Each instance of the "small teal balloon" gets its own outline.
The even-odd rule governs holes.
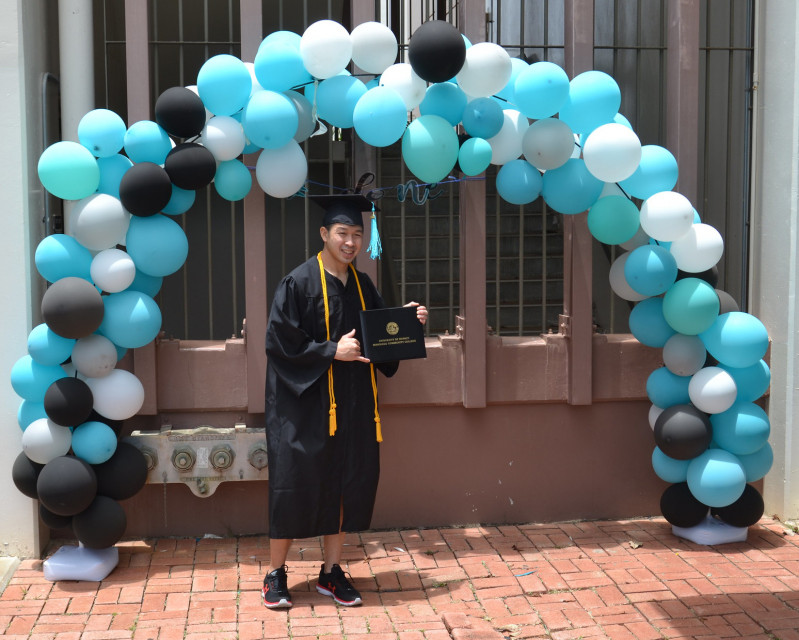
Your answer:
[[[183,189],[172,184],[172,194],[166,206],[162,209],[162,213],[169,215],[180,215],[187,212],[194,204],[196,197],[196,191]]]
[[[593,70],[579,74],[570,81],[568,96],[559,112],[559,118],[565,122],[576,132],[587,133],[604,124],[613,122],[621,104],[621,93],[618,85],[612,77],[604,72]]]
[[[774,454],[771,445],[767,442],[763,447],[751,454],[737,456],[744,468],[746,476],[746,482],[750,483],[762,479],[772,467],[774,459]]]
[[[551,62],[542,61],[531,64],[528,68],[521,71],[514,82],[514,91],[515,103],[520,111],[528,118],[541,119],[549,117],[559,112],[565,104],[569,96],[570,86],[568,76],[562,68]]]
[[[242,114],[242,124],[246,136],[249,141],[261,148],[268,149],[279,149],[291,141],[297,130],[299,122],[299,118],[296,108],[290,99],[283,94],[268,90],[264,90],[254,94],[247,104]]]
[[[124,147],[126,155],[135,163],[146,162],[163,165],[167,155],[173,146],[171,139],[165,130],[155,122],[147,120],[143,120],[135,123],[128,128],[124,138]]]
[[[543,177],[542,195],[547,205],[559,213],[568,214],[576,214],[588,210],[598,199],[605,184],[589,173],[582,159],[572,158],[560,167],[546,171]]]
[[[664,409],[679,404],[690,404],[690,398],[688,389],[691,376],[677,376],[665,367],[661,367],[654,370],[649,376],[646,383],[647,395],[652,404]]]
[[[40,364],[48,366],[55,366],[64,363],[71,355],[76,340],[60,336],[51,330],[46,324],[42,323],[33,328],[28,337],[28,352],[33,359]]]
[[[770,432],[770,421],[765,411],[754,403],[737,401],[725,412],[710,415],[710,420],[713,427],[713,438],[719,447],[736,455],[749,455],[755,453],[767,443]]]
[[[165,216],[157,214],[149,217],[132,216],[126,239],[128,253],[134,261],[137,269],[148,275],[162,277],[175,272],[183,265],[188,254],[188,242],[184,231],[176,222]]]
[[[97,331],[116,345],[125,348],[138,348],[144,346],[154,340],[161,328],[162,316],[157,303],[149,296],[139,291],[125,290],[125,291],[104,296],[105,311],[103,321]]]
[[[90,280],[90,268],[93,257],[90,251],[78,242],[74,237],[63,234],[53,234],[41,240],[35,251],[34,260],[37,270],[44,279],[51,283],[66,277],[75,277]]]
[[[598,199],[590,209],[588,215],[588,228],[592,235],[599,241],[605,244],[614,245],[626,242],[635,236],[640,226],[638,208],[633,201],[623,196],[611,195]]]
[[[283,42],[275,41],[276,42],[263,43],[259,48],[254,60],[254,74],[259,84],[265,89],[280,92],[286,91],[312,81],[312,76],[304,67],[298,48],[288,41]]]
[[[32,422],[39,419],[48,417],[46,411],[45,411],[43,402],[38,402],[27,400],[23,400],[20,404],[17,413],[17,420],[20,427],[23,432]]]
[[[672,255],[665,248],[655,245],[644,245],[635,249],[631,252],[624,266],[625,277],[631,288],[639,294],[647,296],[657,296],[667,291],[675,282],[678,272],[676,261]]]
[[[675,157],[666,149],[657,145],[644,145],[642,149],[641,159],[638,166],[632,175],[618,184],[629,196],[644,200],[661,191],[671,191],[677,183],[678,175],[678,165]]]
[[[663,302],[661,297],[652,297],[638,302],[631,311],[629,317],[629,325],[631,333],[638,341],[647,346],[657,348],[662,348],[675,331],[666,321],[663,314]]]
[[[127,157],[120,154],[116,154],[108,157],[98,158],[97,162],[100,172],[100,180],[97,191],[99,193],[104,193],[119,199],[119,191],[121,179],[127,170],[131,168],[133,164]]]
[[[653,470],[660,479],[670,483],[678,483],[685,482],[687,478],[687,473],[690,460],[677,460],[666,455],[659,447],[655,447],[652,454],[652,462]]]
[[[338,75],[324,80],[319,83],[316,99],[318,117],[336,127],[343,128],[353,128],[353,114],[355,107],[360,99],[367,91],[365,84],[359,79],[355,77]]]
[[[748,367],[740,368],[732,367],[728,365],[719,364],[720,368],[724,369],[733,377],[738,391],[737,396],[737,401],[749,402],[753,402],[762,396],[768,389],[770,385],[771,375],[770,370],[767,364],[764,360],[760,360],[759,362]]]
[[[458,156],[459,146],[458,138],[453,127],[443,117],[432,115],[426,115],[415,119],[407,128],[402,139],[402,156],[409,170],[419,179],[426,183],[436,183],[446,178],[454,166]]]
[[[91,152],[81,144],[70,141],[60,141],[46,148],[39,158],[37,169],[39,178],[46,190],[56,197],[66,200],[80,200],[89,196],[97,190],[100,182],[100,170],[95,158]]]
[[[496,182],[497,193],[507,202],[518,205],[528,204],[537,199],[540,194],[543,182],[540,172],[525,160],[517,159],[504,164],[497,173]]]
[[[739,459],[733,454],[722,449],[710,448],[689,463],[687,481],[690,491],[700,502],[711,507],[722,507],[732,504],[742,495],[746,485],[746,476],[744,468]]]
[[[200,68],[197,78],[197,87],[198,93],[206,108],[215,115],[231,115],[244,107],[250,96],[252,89],[252,79],[246,66],[240,59],[228,54],[219,54],[208,59]]]
[[[407,111],[404,101],[397,91],[387,86],[376,86],[367,91],[358,101],[353,112],[353,125],[358,136],[369,145],[376,147],[386,147],[396,142],[402,137],[407,125]]]
[[[116,450],[117,444],[117,437],[113,429],[104,423],[95,421],[88,421],[76,427],[72,434],[72,450],[76,457],[92,465],[101,464],[110,459]]]
[[[426,91],[425,97],[419,105],[420,115],[437,115],[448,121],[451,125],[456,126],[461,122],[468,100],[467,96],[458,85],[448,82],[431,84]]]
[[[735,311],[723,314],[717,317],[711,327],[699,335],[711,355],[722,364],[740,368],[752,366],[762,359],[768,348],[768,333],[762,322],[756,317],[744,312]]]
[[[46,391],[53,382],[67,376],[61,366],[49,366],[38,363],[29,355],[25,355],[15,362],[11,369],[10,378],[12,388],[21,398],[35,402],[43,402]]]
[[[467,104],[463,112],[462,121],[464,129],[470,136],[488,139],[498,134],[504,123],[504,117],[502,108],[497,102],[490,98],[486,97],[474,99]]]
[[[238,201],[243,199],[249,192],[252,186],[252,177],[250,171],[241,161],[235,159],[228,161],[222,162],[217,166],[217,170],[214,178],[214,186],[218,194],[223,198],[230,201]]]
[[[458,164],[463,174],[469,176],[475,176],[481,174],[487,169],[491,162],[492,154],[492,148],[487,140],[480,138],[469,138],[461,145],[458,156]]]
[[[120,116],[114,112],[107,109],[94,109],[83,116],[79,122],[77,132],[80,143],[90,151],[96,157],[108,157],[116,154],[122,149],[126,130],[126,125]]]
[[[150,276],[136,269],[136,274],[133,281],[126,291],[139,291],[153,298],[154,298],[161,288],[163,281],[163,277],[157,276]]]
[[[719,298],[712,286],[703,280],[696,278],[685,278],[676,282],[666,293],[663,300],[663,311],[665,319],[677,332],[688,335],[697,335],[705,331],[712,326],[718,316],[720,307]]]

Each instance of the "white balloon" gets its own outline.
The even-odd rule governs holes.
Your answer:
[[[694,375],[703,367],[706,360],[707,354],[704,344],[698,336],[679,334],[670,337],[664,345],[662,353],[664,365],[675,375],[686,377]]]
[[[686,233],[693,224],[694,216],[694,210],[689,200],[681,194],[673,191],[664,191],[655,194],[645,200],[640,208],[640,220],[641,226],[647,234],[656,240],[664,242],[671,242],[676,240]]]
[[[119,199],[107,194],[97,193],[78,201],[68,214],[66,226],[69,234],[73,236],[85,247],[94,251],[99,251],[110,248],[118,244],[120,238],[124,238],[128,229],[131,214],[125,210]]]
[[[331,20],[320,20],[310,25],[303,34],[300,41],[300,53],[305,69],[313,76],[318,79],[324,79],[332,77],[344,70],[352,57],[352,41],[349,32],[340,24]]]
[[[109,374],[116,366],[118,359],[118,353],[114,344],[107,337],[97,334],[91,335],[78,339],[73,349],[71,360],[78,373],[86,377],[99,378]]]
[[[565,164],[571,157],[575,149],[574,136],[569,126],[564,122],[554,118],[545,118],[532,123],[524,134],[522,141],[522,148],[525,159],[539,170],[555,169]]]
[[[664,409],[656,405],[652,404],[648,414],[648,418],[651,429],[655,430],[654,429],[656,421],[659,416],[664,410]]]
[[[70,428],[58,425],[47,418],[40,418],[28,425],[22,435],[22,447],[26,456],[35,463],[46,464],[55,458],[67,454],[71,446],[72,434]]]
[[[712,414],[724,412],[734,404],[737,396],[737,386],[730,373],[719,367],[707,367],[700,370],[691,377],[688,390],[691,401],[700,411]]]
[[[637,135],[629,128],[621,124],[611,123],[600,126],[590,133],[583,146],[583,156],[587,169],[596,177],[605,182],[619,182],[631,176],[638,166],[641,159],[641,144]]]
[[[92,260],[90,268],[90,276],[95,285],[104,291],[110,293],[120,292],[129,287],[134,281],[136,274],[136,266],[131,257],[124,251],[114,248],[110,248],[99,252]]]
[[[200,143],[210,151],[219,163],[237,158],[242,152],[246,145],[246,138],[241,123],[229,116],[213,116],[206,124],[201,133]]]
[[[724,246],[724,242],[720,232],[710,225],[702,223],[698,223],[691,226],[685,234],[673,241],[669,250],[674,257],[680,270],[692,273],[699,273],[712,268],[722,257]]]
[[[410,64],[406,63],[400,63],[389,66],[380,77],[379,86],[386,86],[395,90],[402,98],[406,106],[409,111],[418,106],[422,101],[426,94],[427,83],[414,72]]]
[[[610,268],[609,275],[609,281],[611,288],[620,298],[630,301],[640,301],[646,299],[648,296],[640,294],[632,289],[625,277],[624,266],[630,254],[629,252],[623,254],[616,258]]]
[[[386,26],[377,22],[365,22],[355,27],[351,33],[352,47],[352,60],[359,68],[368,73],[381,74],[396,61],[398,50],[398,45],[395,34]]]
[[[492,150],[491,164],[502,165],[521,156],[523,149],[523,140],[530,126],[527,118],[517,110],[507,109],[503,111],[504,121],[500,132],[488,140]]]
[[[307,176],[307,160],[302,149],[296,141],[292,140],[284,146],[278,149],[264,149],[259,156],[256,165],[256,177],[257,181],[266,194],[279,198],[286,198],[296,193],[305,183]]]
[[[512,63],[509,55],[503,48],[496,44],[488,42],[482,42],[467,48],[465,61],[463,66],[456,76],[458,84],[467,95],[475,97],[487,97],[499,92],[505,87],[512,74]]]
[[[114,420],[124,420],[133,416],[141,409],[144,399],[144,389],[142,384],[134,374],[121,369],[115,369],[105,376],[98,378],[87,378],[86,383],[90,388],[93,394],[95,411],[104,417]]]
[[[294,135],[295,142],[302,142],[310,137],[316,127],[317,121],[314,117],[312,105],[304,95],[292,90],[284,91],[284,95],[290,99],[294,105],[298,114],[298,126],[297,131]]]

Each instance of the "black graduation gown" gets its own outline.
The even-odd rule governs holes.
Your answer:
[[[369,529],[376,494],[379,472],[379,450],[374,419],[374,399],[369,365],[364,363],[334,361],[337,341],[355,327],[357,340],[361,341],[359,314],[361,306],[357,285],[351,271],[346,285],[325,271],[330,315],[330,342],[326,338],[324,304],[318,259],[315,255],[284,278],[277,289],[270,312],[266,335],[267,359],[265,413],[269,469],[268,497],[271,538],[303,538],[337,533],[340,529],[347,532]],[[382,308],[386,305],[368,276],[358,271],[366,308]],[[335,401],[337,405],[337,430],[335,436],[329,436],[328,368],[333,363]],[[374,365],[387,376],[393,375],[399,366],[397,362]]]

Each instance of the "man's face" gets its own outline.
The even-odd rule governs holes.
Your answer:
[[[363,228],[359,225],[349,225],[341,223],[335,223],[328,228],[323,226],[320,230],[321,235],[327,251],[333,258],[345,264],[350,264],[355,258],[359,252],[362,246],[363,236]]]

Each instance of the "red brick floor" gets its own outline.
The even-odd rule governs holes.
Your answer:
[[[673,638],[799,640],[799,538],[777,521],[766,518],[750,529],[747,542],[704,547],[675,537],[664,519],[652,519],[372,532],[348,536],[343,564],[365,599],[362,607],[340,608],[313,588],[322,558],[318,539],[296,541],[287,565],[294,606],[290,611],[267,611],[260,602],[260,588],[269,553],[265,537],[136,540],[119,542],[120,565],[102,582],[46,581],[39,560],[23,561],[0,597],[0,635],[11,640],[250,640],[266,638],[377,640],[501,640],[505,638],[550,638],[561,640],[600,638],[656,640]]]

